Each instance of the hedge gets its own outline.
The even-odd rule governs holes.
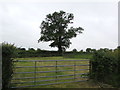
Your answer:
[[[5,89],[10,87],[10,84],[13,73],[13,68],[14,68],[12,60],[13,60],[12,57],[13,59],[16,55],[16,48],[13,44],[3,43],[2,44],[2,89]]]
[[[90,64],[91,68],[90,66],[90,78],[91,78],[99,82],[101,82],[105,83],[110,84],[116,87],[120,87],[120,59],[119,57],[120,53],[118,49],[115,51],[105,51],[107,52],[99,51],[95,52],[92,59],[91,58]]]

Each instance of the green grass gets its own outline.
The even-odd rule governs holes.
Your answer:
[[[69,83],[62,84],[48,85],[43,86],[31,87],[29,88],[91,88],[98,87],[96,88],[100,87],[96,85],[92,85],[89,80],[85,82]],[[16,60],[80,60],[79,58],[71,58],[55,57],[33,57],[31,58],[16,58]],[[68,71],[66,72],[59,72],[55,73],[57,72],[43,73],[37,73],[36,72],[36,77],[41,76],[55,76],[56,74],[59,75],[74,74],[74,72],[72,71]],[[33,66],[36,64],[33,62],[17,62],[13,64],[15,64],[15,66]],[[17,68],[16,70],[15,68],[15,72],[34,72],[35,68]],[[30,74],[15,74],[14,73],[13,78],[31,77],[34,77],[35,75],[34,73]],[[56,62],[37,62],[36,66],[45,66],[56,65]],[[56,69],[55,67],[47,67],[43,68],[36,68],[36,71],[55,71]],[[70,62],[64,61],[58,61],[57,64],[60,65],[73,65],[74,63],[74,61],[68,61]],[[74,81],[72,80],[60,80],[58,81],[49,81],[48,83],[48,81],[36,83],[36,84],[40,84],[51,83],[59,82]],[[58,70],[74,70],[74,66],[72,67],[57,67],[57,71]],[[32,81],[35,79],[23,79],[19,80],[12,80],[12,82],[21,82]],[[35,83],[27,83],[23,84],[12,84],[12,86],[19,86],[32,85]],[[76,66],[76,70],[81,69],[87,69],[90,67],[88,66]],[[77,61],[76,64],[76,65],[81,64],[89,64],[89,61]],[[50,78],[37,78],[37,81],[42,80],[54,79],[57,77],[54,77]],[[88,71],[75,71],[76,75],[78,73],[87,73],[90,71],[86,70]],[[67,78],[71,78],[75,76],[66,76],[64,77],[58,77],[57,79]],[[83,80],[88,78],[79,78],[79,80]],[[79,75],[77,76],[75,77],[82,77]]]
[[[82,59],[88,59],[92,58],[92,55],[94,54],[88,53],[83,53],[85,54],[78,53],[76,54],[66,54],[62,56],[65,58],[69,58]]]

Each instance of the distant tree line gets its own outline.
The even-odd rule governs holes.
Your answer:
[[[16,56],[20,58],[25,57],[48,57],[55,56],[59,56],[59,55],[58,51],[52,51],[46,50],[42,50],[38,48],[37,49],[36,51],[34,48],[28,48],[28,50],[27,50],[24,48],[17,48],[17,53],[18,55]],[[88,47],[85,51],[81,50],[79,51],[76,49],[71,50],[73,51],[65,51],[64,50],[63,55],[76,54],[91,54],[97,51],[99,50],[89,48]],[[114,50],[106,48],[100,48],[99,51],[105,52],[108,51],[114,51],[115,49]]]
[[[55,56],[59,56],[59,53],[56,51],[54,51],[42,50],[38,48],[36,51],[34,48],[30,48],[27,50],[24,48],[18,48],[17,50],[17,54],[19,55],[17,55],[19,58],[24,57],[42,57]]]

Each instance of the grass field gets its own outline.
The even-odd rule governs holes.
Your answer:
[[[29,88],[98,88],[100,87],[93,82],[89,81],[84,81],[86,82],[82,82],[66,83],[62,84],[48,85],[32,87]],[[35,77],[42,76],[48,76],[63,75],[74,74],[74,72],[72,71],[68,71],[66,72],[59,72],[55,73],[57,72],[42,73],[38,73],[34,74],[36,73],[22,74],[14,74],[13,77],[14,78],[31,77],[37,76]],[[81,60],[78,58],[71,58],[55,57],[35,57],[33,58],[17,58],[16,60]],[[48,81],[32,83],[16,84],[12,84],[12,86],[20,86],[33,85],[50,83],[63,82],[73,81],[74,79],[72,81],[72,79],[70,80],[62,80],[52,81]],[[74,65],[72,64],[76,63],[76,65],[83,64],[89,64],[89,61],[79,61],[73,62],[75,61],[58,61],[57,64],[58,65]],[[76,70],[81,69],[87,69],[90,67],[88,66],[69,66],[67,67],[57,67],[57,71],[58,70],[74,70],[74,67]],[[19,66],[33,66],[36,64],[33,62],[17,62],[13,64],[16,66],[14,67]],[[15,69],[15,72],[34,72],[35,70],[35,68],[19,68]],[[41,78],[37,78],[36,81],[42,80],[55,79],[72,78],[72,77],[74,78],[74,76],[65,76],[63,77],[57,77]],[[46,66],[50,65],[48,66],[56,65],[56,62],[38,62],[37,61],[36,66]],[[42,68],[36,68],[36,71],[55,71],[56,69],[55,67],[46,67]],[[34,78],[32,79],[26,79],[16,80],[12,80],[12,82],[22,82],[33,81],[36,79]],[[85,71],[75,71],[75,74],[82,73],[88,73],[89,71],[87,70]],[[78,78],[76,79],[74,80],[85,80],[88,78]],[[76,77],[81,77],[81,75],[76,75]]]
[[[77,59],[75,58],[82,59],[88,59],[92,58],[92,55],[94,54],[86,53],[82,53],[84,54],[78,53],[74,54],[66,54],[62,56],[65,58],[73,58]]]

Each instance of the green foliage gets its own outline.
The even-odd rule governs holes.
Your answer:
[[[71,44],[70,39],[77,36],[78,33],[82,33],[83,29],[81,27],[75,28],[72,27],[68,28],[68,25],[73,23],[72,21],[74,17],[72,13],[67,13],[63,11],[59,11],[61,12],[55,12],[52,14],[48,14],[45,19],[46,20],[42,21],[40,28],[41,28],[41,36],[39,40],[38,41],[38,42],[43,41],[52,41],[52,42],[49,46],[53,47],[57,47],[60,54],[61,52],[62,54],[63,49],[69,48],[70,44]]]
[[[87,48],[86,51],[88,53],[92,52],[91,51],[91,48]]]
[[[18,56],[19,58],[32,57],[48,57],[55,56],[59,56],[59,53],[56,51],[54,51],[42,50],[38,49],[36,50],[32,48],[27,49],[29,50],[25,50],[17,49]]]
[[[29,48],[28,51],[35,51],[35,49],[33,48]]]
[[[18,54],[14,51],[16,51],[16,46],[15,48],[14,44],[2,43],[2,55],[3,57],[1,58],[7,58],[5,57],[9,58],[7,57],[12,58],[14,57]]]
[[[120,51],[119,53],[117,48],[117,50],[113,52],[114,51],[110,51],[107,49],[102,49],[98,50],[98,51],[94,53],[93,58],[92,57],[90,64],[91,62],[90,77],[97,81],[107,83],[112,85],[118,87],[120,86],[120,68],[119,70],[120,66],[120,59],[118,59],[118,54],[120,54]]]
[[[96,52],[96,49],[87,48],[86,51],[86,53],[92,53]]]
[[[54,51],[42,50],[38,48],[37,50],[33,49],[35,50],[31,49],[33,50],[30,49],[26,50],[23,48],[18,48],[17,51],[18,55],[16,55],[20,58],[31,57],[49,57],[56,56],[60,56],[58,52],[56,51]],[[73,49],[73,51],[68,51],[64,52],[62,56],[65,58],[83,58],[90,59],[92,57],[92,53],[88,53],[84,52],[83,51],[82,49],[79,53],[76,49]]]
[[[13,58],[17,55],[16,52],[16,46],[15,48],[14,44],[2,43],[2,87],[3,89],[8,88],[10,87],[10,83],[13,73],[13,64],[12,59],[13,61],[12,57]]]
[[[73,49],[73,53],[76,53],[77,51],[77,49]]]

